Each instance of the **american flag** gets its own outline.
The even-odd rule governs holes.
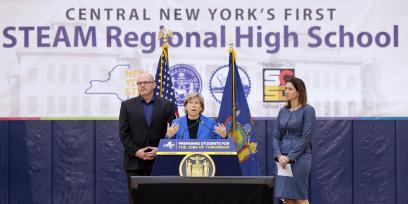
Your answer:
[[[160,96],[166,99],[172,103],[177,118],[179,116],[178,111],[178,107],[176,102],[174,90],[172,81],[169,70],[168,56],[168,52],[167,47],[164,46],[162,49],[162,53],[159,60],[155,77],[157,86],[155,90],[155,94],[156,96]]]

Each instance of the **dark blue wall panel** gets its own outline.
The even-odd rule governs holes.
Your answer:
[[[313,158],[312,162],[311,191],[311,199],[312,203],[348,204],[352,204],[352,121],[343,121],[323,120],[317,122],[314,134],[312,140],[312,148]]]
[[[8,185],[8,147],[9,127],[9,121],[0,121],[0,204],[7,204],[8,202],[8,190],[9,192]]]
[[[54,121],[53,124],[53,193],[53,203],[58,204],[94,203],[94,157],[95,159],[94,150],[94,125],[95,121]]]
[[[353,178],[353,198],[354,204],[364,204],[368,203],[385,204],[396,203],[396,172],[395,168],[396,164],[395,153],[395,121],[354,121],[353,126]]]
[[[126,179],[122,166],[123,149],[118,137],[118,121],[0,121],[0,204],[27,204],[36,203],[40,204],[89,203],[127,203]],[[374,203],[378,204],[393,203],[404,204],[408,203],[408,138],[408,121],[387,121],[383,120],[363,121],[354,121],[318,120],[317,127],[312,140],[313,158],[311,185],[311,199],[313,204],[335,204],[346,203],[357,204]],[[258,158],[261,175],[274,175],[275,164],[271,155],[271,135],[275,121],[255,120],[255,127],[258,143]]]
[[[408,121],[397,121],[396,126],[396,157],[397,191],[397,204],[408,204]]]
[[[274,161],[272,149],[272,134],[275,123],[276,120],[268,120],[270,121],[266,121],[266,127],[267,135],[266,139],[268,146],[268,147],[266,151],[266,172],[268,176],[273,176],[275,173],[276,169],[276,165]]]
[[[96,152],[95,156],[96,162],[96,168],[95,172],[96,182],[96,187],[95,191],[96,195],[96,203],[100,204],[123,203],[127,203],[127,186],[126,175],[124,172],[122,163],[123,153],[122,145],[120,142],[118,131],[118,121],[96,121]]]
[[[266,175],[266,152],[267,148],[266,129],[266,121],[262,120],[255,120],[254,123],[254,129],[257,141],[257,157],[259,165],[259,174],[262,175]]]
[[[10,121],[10,129],[8,149],[9,159],[8,163],[9,169],[8,173],[9,183],[9,204],[19,204],[21,203],[32,204],[33,202],[32,194],[31,177],[29,170],[29,154],[28,150],[26,126],[26,121]]]
[[[30,174],[30,178],[29,180],[31,184],[32,198],[34,204],[51,204],[52,186],[52,182],[51,171],[52,167],[51,134],[51,121],[25,121],[26,136],[28,165],[28,169]]]

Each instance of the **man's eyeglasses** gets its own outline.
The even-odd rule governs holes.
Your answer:
[[[154,83],[154,81],[140,81],[136,83],[138,86],[145,85],[152,83]]]

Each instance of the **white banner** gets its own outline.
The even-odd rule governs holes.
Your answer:
[[[237,53],[237,62],[253,117],[276,117],[279,109],[283,104],[282,83],[286,77],[294,75],[304,80],[308,90],[308,103],[315,107],[318,117],[408,117],[407,74],[407,35],[408,3],[402,0],[380,1],[354,1],[348,0],[329,2],[324,0],[270,1],[257,0],[247,1],[218,1],[214,0],[190,1],[175,1],[161,0],[146,2],[125,0],[115,1],[59,1],[44,0],[40,1],[0,1],[0,107],[0,119],[32,117],[45,119],[72,118],[117,118],[121,100],[138,95],[135,80],[138,74],[145,71],[155,74],[161,50],[158,36],[161,26],[173,32],[169,50],[169,59],[173,80],[179,103],[191,91],[201,92],[205,99],[206,109],[204,114],[217,117],[228,68],[228,55],[229,43],[233,44]]]

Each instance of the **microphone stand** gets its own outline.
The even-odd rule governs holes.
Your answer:
[[[186,128],[182,133],[182,139],[184,139],[184,135],[186,131],[198,124],[199,124],[200,120],[200,117],[196,122]]]
[[[212,134],[211,135],[211,139],[214,139],[215,132],[214,134],[214,128],[211,128],[206,125],[203,121],[199,120],[201,125],[202,125],[206,128],[210,130]]]

